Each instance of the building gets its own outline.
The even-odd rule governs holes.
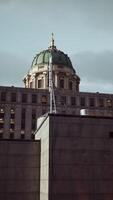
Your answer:
[[[40,200],[101,200],[112,200],[113,198],[113,145],[113,117],[87,116],[81,116],[54,114],[50,114],[44,118],[42,123],[39,126],[36,132],[36,139],[40,139],[41,144],[40,165]]]
[[[33,133],[36,129],[36,124],[37,118],[46,113],[49,112],[50,103],[49,98],[49,91],[48,87],[49,81],[49,77],[48,73],[49,69],[49,57],[52,56],[53,79],[55,99],[57,113],[64,114],[74,114],[72,115],[86,114],[104,116],[113,116],[113,94],[92,93],[80,92],[79,87],[80,79],[75,70],[73,66],[69,57],[63,52],[57,49],[54,43],[54,38],[52,37],[51,43],[49,48],[41,52],[34,57],[32,64],[29,70],[24,79],[25,88],[10,87],[0,86],[0,138],[7,139],[9,138],[14,139],[33,139],[34,135]]]

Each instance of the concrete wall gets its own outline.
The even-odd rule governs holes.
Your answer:
[[[39,200],[39,193],[40,189],[39,185],[40,169],[40,141],[19,141],[12,140],[14,141],[8,140],[0,140],[0,200]]]
[[[41,137],[41,152],[40,157],[41,155],[40,164],[40,200],[48,200],[49,190],[49,183],[48,185],[49,181],[49,118],[46,119],[43,124],[42,127],[43,128],[39,128],[38,133],[37,135],[36,133],[36,139],[40,139]]]
[[[44,179],[47,180],[45,188],[44,181],[43,182],[43,193],[45,193],[47,187],[48,189],[48,194],[45,199],[44,196],[41,200],[77,200],[113,200],[113,118],[87,117],[86,116],[80,117],[67,116],[55,115],[49,115],[49,116],[42,126],[40,127],[39,131],[43,136],[39,136],[45,141],[41,143],[42,149],[46,148],[45,146],[49,144],[49,151],[46,150],[46,156],[41,158],[43,160],[49,159],[49,170],[46,166],[46,171],[48,170],[48,177],[45,179],[46,175],[44,175]],[[45,132],[45,128],[47,128],[49,132],[47,135],[47,130]],[[47,140],[49,136],[49,141]]]

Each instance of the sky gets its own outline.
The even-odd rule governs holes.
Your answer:
[[[113,71],[113,0],[0,0],[0,85],[23,87],[22,79],[29,69],[33,59],[36,54],[45,49],[50,45],[51,35],[52,31],[55,36],[55,44],[57,48],[67,54],[71,59],[76,72],[81,77],[80,91],[98,92],[109,93],[113,93],[113,77],[112,79]]]

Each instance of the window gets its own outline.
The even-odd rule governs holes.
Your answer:
[[[15,111],[12,107],[10,113],[10,118],[13,119],[15,118]]]
[[[64,105],[66,104],[66,96],[61,96],[61,104]]]
[[[10,123],[10,127],[13,131],[15,127],[15,124],[14,123]]]
[[[35,135],[32,133],[31,135],[31,139],[34,140],[35,139]]]
[[[11,102],[16,102],[16,93],[11,93]]]
[[[32,119],[36,119],[36,110],[34,108],[32,111]]]
[[[26,109],[24,108],[22,108],[21,117],[23,119],[25,119],[26,113]]]
[[[60,88],[64,88],[64,79],[60,79]]]
[[[25,134],[23,133],[21,133],[21,139],[25,139]]]
[[[10,133],[10,139],[14,139],[14,132],[12,130]]]
[[[80,103],[81,107],[85,107],[85,97],[81,97],[80,99]]]
[[[3,137],[3,133],[4,132],[0,131],[0,139],[4,138]]]
[[[38,88],[43,88],[43,79],[39,79],[38,82]]]
[[[112,107],[112,100],[111,99],[107,99],[106,102],[107,107],[110,108]]]
[[[21,117],[21,129],[24,130],[25,128],[25,124],[26,112],[25,108],[22,108]]]
[[[69,81],[69,89],[72,90],[73,88],[73,82],[71,81]]]
[[[4,127],[4,116],[5,118],[4,108],[0,108],[0,132]]]
[[[22,119],[21,122],[21,129],[24,130],[25,128],[25,120]]]
[[[95,105],[95,99],[93,98],[89,98],[89,105],[90,107],[94,107]]]
[[[99,103],[99,107],[104,107],[104,99],[103,98],[99,98],[98,103]]]
[[[71,105],[76,105],[76,98],[75,97],[71,97]]]
[[[26,103],[27,101],[27,94],[22,94],[22,103]]]
[[[1,92],[1,101],[6,101],[6,92]]]
[[[32,94],[32,103],[37,103],[37,95],[36,94]]]
[[[43,104],[47,104],[47,96],[46,95],[42,95],[41,103]]]
[[[4,113],[0,113],[0,122],[2,118],[3,120],[4,118]]]
[[[36,129],[36,110],[34,108],[32,111],[32,126],[31,128],[34,132]]]
[[[0,122],[0,129],[3,129],[4,127],[4,122]]]

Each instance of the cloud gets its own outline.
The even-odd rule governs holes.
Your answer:
[[[96,53],[89,51],[88,52],[84,52],[71,56],[73,64],[73,66],[75,66],[77,72],[81,78],[81,88],[85,89],[83,90],[88,90],[88,88],[91,92],[91,88],[94,91],[98,91],[109,92],[113,92],[113,76],[112,78],[113,70],[113,52],[111,51],[105,51]]]
[[[22,79],[27,71],[28,71],[27,65],[28,63],[24,59],[11,54],[6,52],[0,52],[0,85],[10,86],[14,85],[15,86],[19,86],[19,87],[23,85],[22,80]]]

